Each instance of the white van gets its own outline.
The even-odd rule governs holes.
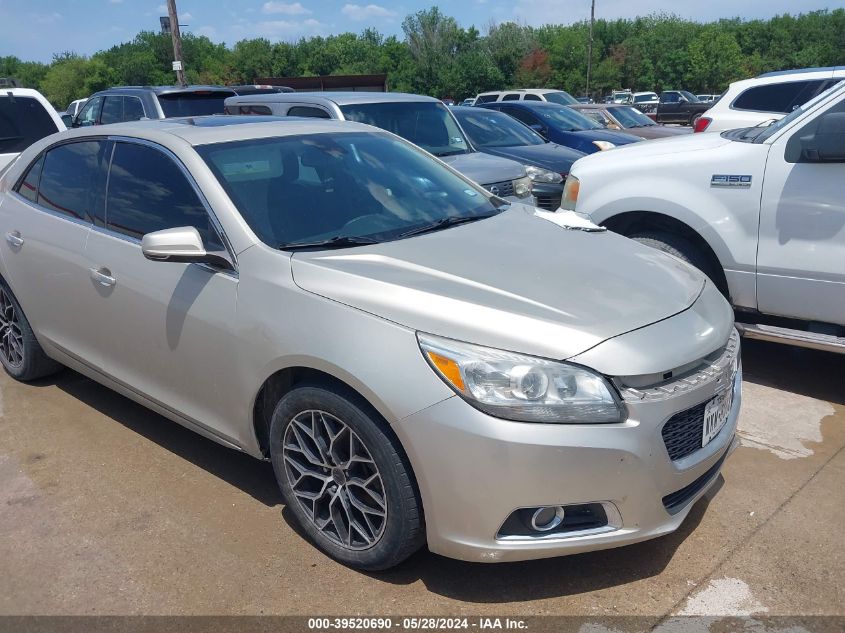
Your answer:
[[[565,105],[571,105],[580,103],[568,93],[562,90],[550,89],[512,89],[513,90],[483,92],[477,95],[474,102],[474,105],[491,102],[502,101],[522,100],[545,101]]]

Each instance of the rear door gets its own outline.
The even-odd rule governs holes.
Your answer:
[[[845,325],[845,160],[822,162],[805,162],[802,155],[802,139],[814,135],[822,118],[822,114],[794,128],[773,143],[768,157],[762,194],[757,267],[758,309],[765,313]],[[845,97],[824,112],[845,118]],[[845,142],[840,142],[842,155],[845,155]]]
[[[8,275],[8,281],[42,343],[56,347],[79,358],[87,358],[90,354],[91,323],[87,296],[92,289],[91,275],[84,252],[92,217],[100,213],[104,202],[105,166],[109,142],[102,140],[84,140],[57,145],[46,151],[31,165],[21,181],[0,206],[0,224],[3,228],[3,238],[0,242],[0,253]]]

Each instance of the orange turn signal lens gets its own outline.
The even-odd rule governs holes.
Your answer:
[[[456,362],[448,358],[431,351],[426,351],[426,353],[432,363],[444,377],[456,388],[462,392],[465,392],[465,385],[461,376],[460,370]]]

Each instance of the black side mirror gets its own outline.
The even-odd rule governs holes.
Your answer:
[[[73,116],[67,113],[62,113],[61,115],[60,113],[60,118],[67,128],[69,128],[73,127]]]
[[[831,112],[820,117],[816,130],[812,135],[801,137],[802,155],[803,162],[845,162],[845,112]]]
[[[547,131],[545,127],[538,123],[534,123],[529,125],[529,127],[541,136],[547,139]]]

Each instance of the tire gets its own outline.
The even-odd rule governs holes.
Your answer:
[[[410,467],[400,447],[383,420],[354,394],[310,384],[297,386],[281,398],[273,413],[270,434],[270,454],[276,477],[286,503],[301,528],[321,551],[349,567],[370,571],[384,570],[399,564],[420,548],[425,541],[422,505]]]
[[[5,281],[0,280],[0,362],[7,373],[18,381],[27,382],[53,374],[61,370],[63,366],[47,356],[40,345],[18,301]]]
[[[688,123],[689,126],[694,127],[694,126],[696,122],[702,115],[701,113],[697,113],[699,114],[692,115],[689,120]]]
[[[654,231],[656,232],[643,232],[630,235],[630,238],[642,244],[675,256],[699,269],[712,280],[716,278],[714,267],[703,252],[688,240],[674,234]]]

